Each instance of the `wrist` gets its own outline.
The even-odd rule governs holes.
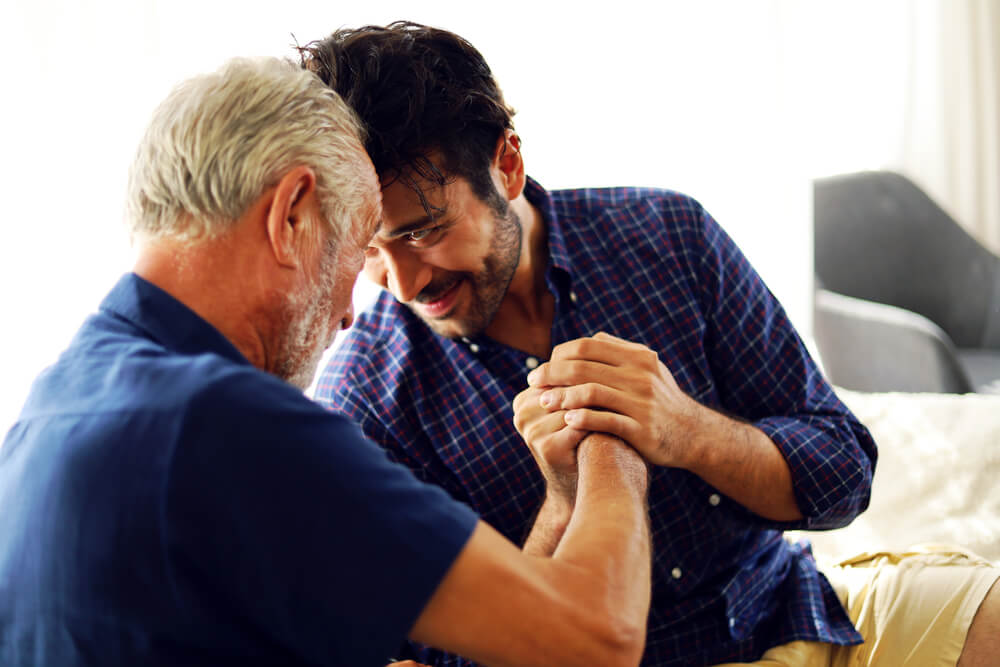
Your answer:
[[[567,494],[565,490],[556,489],[551,485],[547,485],[546,494],[542,506],[542,512],[555,519],[563,518],[568,520],[572,514],[575,504],[575,488],[572,495]]]
[[[691,445],[687,448],[689,456],[684,468],[704,478],[713,477],[713,472],[749,454],[745,446],[748,434],[747,430],[753,428],[748,424],[729,417],[722,413],[703,407],[698,417],[698,422],[689,433],[688,441]]]
[[[650,460],[654,465],[674,467],[684,469],[692,472],[706,464],[706,456],[711,452],[713,439],[718,437],[713,428],[713,417],[718,414],[687,396],[686,405],[678,411],[674,420],[674,428],[668,433],[660,444],[658,460]]]
[[[578,457],[581,473],[586,468],[590,476],[603,477],[611,475],[623,479],[628,487],[645,495],[649,481],[649,467],[645,458],[634,448],[619,438],[601,433],[592,433],[585,438],[578,451]]]

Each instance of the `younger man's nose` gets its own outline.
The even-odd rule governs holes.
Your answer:
[[[383,252],[383,258],[386,278],[383,284],[399,301],[405,303],[412,302],[431,280],[432,274],[431,267],[410,253],[395,253]]]

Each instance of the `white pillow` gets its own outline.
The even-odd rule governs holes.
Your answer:
[[[1000,564],[1000,396],[976,394],[868,394],[837,388],[837,393],[872,433],[880,449],[869,509],[849,526],[833,531],[801,533],[813,542],[814,550],[821,560],[839,560],[864,551],[902,551],[917,543],[956,544]]]

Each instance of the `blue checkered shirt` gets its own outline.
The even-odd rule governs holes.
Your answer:
[[[652,600],[644,665],[707,665],[725,661],[757,659],[765,649],[800,638],[847,645],[861,641],[826,578],[818,571],[807,544],[791,544],[781,536],[785,529],[826,529],[845,525],[867,506],[877,449],[870,436],[824,380],[780,306],[730,238],[695,200],[671,191],[635,188],[546,191],[529,179],[526,195],[546,221],[550,260],[545,280],[556,301],[552,345],[604,331],[655,349],[682,389],[702,403],[753,423],[777,444],[791,469],[795,496],[805,520],[779,524],[752,514],[689,471],[667,468],[653,470],[649,498],[654,553]],[[360,316],[320,377],[315,399],[354,418],[391,457],[470,506],[510,540],[522,543],[542,502],[545,484],[528,450],[513,427],[512,399],[526,386],[526,374],[541,361],[483,336],[459,341],[438,336],[385,291],[371,309]],[[413,644],[406,654],[431,665],[468,665],[469,661]]]

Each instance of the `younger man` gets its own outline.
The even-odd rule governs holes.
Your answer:
[[[473,46],[455,34],[406,22],[337,32],[306,49],[305,64],[352,104],[368,129],[367,148],[382,183],[384,222],[368,248],[364,274],[388,291],[358,321],[322,376],[316,397],[330,408],[345,411],[396,460],[470,505],[511,541],[525,539],[525,552],[550,553],[573,513],[572,446],[589,430],[613,433],[637,448],[651,465],[650,506],[654,548],[652,600],[644,665],[706,665],[729,660],[756,660],[770,648],[803,639],[827,653],[868,640],[862,651],[885,644],[856,630],[839,596],[803,546],[786,543],[781,532],[791,528],[825,529],[845,525],[867,506],[877,448],[823,378],[781,308],[730,238],[698,203],[676,192],[633,188],[549,192],[527,177],[511,113],[486,63]],[[930,630],[936,602],[915,610],[909,596],[878,595],[900,612],[888,626],[916,628],[907,638],[937,659],[943,650],[956,661],[976,609],[998,572],[970,565],[950,572],[967,614],[946,619],[947,650]],[[520,436],[530,444],[566,453],[536,465]],[[466,664],[462,659],[416,648],[416,654],[432,664]],[[980,616],[978,625],[1000,636],[1000,617]],[[966,653],[988,655],[971,634]],[[982,608],[1000,611],[1000,591]]]

